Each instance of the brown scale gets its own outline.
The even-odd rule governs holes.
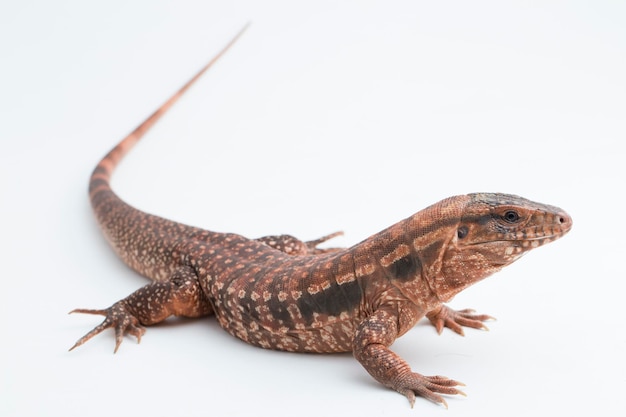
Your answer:
[[[418,395],[446,406],[443,395],[463,394],[458,389],[459,382],[440,376],[428,377],[412,371],[409,365],[389,348],[396,338],[407,332],[423,317],[427,317],[440,333],[445,326],[462,335],[463,327],[482,328],[490,316],[475,314],[470,310],[454,311],[445,305],[455,294],[513,262],[526,252],[563,236],[572,226],[571,218],[561,209],[505,194],[473,194],[451,197],[429,207],[350,248],[319,249],[318,245],[340,233],[336,233],[313,241],[303,242],[289,235],[269,236],[251,240],[239,235],[217,233],[181,224],[142,212],[125,203],[110,188],[110,176],[119,161],[145,133],[216,60],[239,38],[241,32],[214,58],[153,114],[102,159],[91,176],[89,191],[94,212],[106,238],[126,264],[154,281],[104,310],[79,309],[72,311],[106,316],[102,323],[76,342],[72,350],[107,328],[115,329],[115,352],[127,333],[140,339],[148,325],[160,322],[171,316],[203,317],[214,314],[224,330],[248,343],[265,348],[301,352],[350,352],[376,380],[406,396],[412,405]]]

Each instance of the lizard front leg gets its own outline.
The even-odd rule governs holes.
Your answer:
[[[426,376],[413,372],[407,362],[388,348],[398,336],[398,321],[394,314],[385,310],[378,310],[361,323],[357,330],[354,341],[353,352],[355,357],[376,380],[406,396],[413,407],[417,394],[429,400],[443,405],[447,408],[446,400],[439,394],[455,394],[466,395],[455,387],[463,383],[441,376]]]
[[[117,302],[110,307],[102,310],[82,309],[75,309],[69,313],[79,313],[96,314],[105,316],[105,320],[76,342],[70,351],[83,344],[96,335],[108,328],[114,328],[116,341],[114,353],[117,351],[123,339],[124,334],[128,333],[136,337],[139,342],[145,331],[144,326],[158,323],[173,315],[187,317],[199,317],[211,314],[213,310],[200,285],[194,270],[188,267],[181,267],[175,271],[170,279],[165,282],[153,282],[136,291],[127,297]]]
[[[491,316],[483,314],[475,314],[475,311],[471,309],[455,310],[443,304],[439,307],[425,315],[435,327],[438,333],[441,334],[444,327],[448,327],[456,333],[462,336],[464,336],[463,326],[478,329],[489,330],[487,326],[482,322],[489,320],[495,320],[495,318]]]

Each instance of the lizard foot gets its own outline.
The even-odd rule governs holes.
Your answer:
[[[341,250],[341,248],[327,248],[323,249],[317,248],[317,246],[327,241],[336,237],[344,235],[343,231],[338,231],[315,240],[305,242],[306,245],[310,253],[316,254],[320,254],[330,252],[335,252]]]
[[[483,314],[475,314],[475,311],[471,309],[467,309],[456,311],[444,305],[439,309],[427,314],[426,316],[435,327],[438,333],[441,334],[444,327],[448,327],[456,333],[460,335],[464,336],[463,326],[478,329],[489,330],[487,326],[482,322],[489,320],[495,320],[495,318],[491,316]]]
[[[108,328],[114,328],[116,342],[114,352],[115,354],[123,340],[124,334],[128,333],[136,337],[139,344],[143,334],[145,333],[145,328],[139,322],[137,318],[128,312],[123,302],[118,302],[108,308],[103,310],[83,309],[74,309],[69,314],[76,313],[96,314],[105,316],[105,320],[80,339],[69,349],[70,351],[83,344],[101,332]]]
[[[447,410],[448,406],[444,398],[437,393],[452,395],[460,395],[467,396],[464,392],[454,387],[457,386],[465,386],[460,382],[441,376],[424,376],[417,373],[411,372],[400,379],[392,386],[395,390],[406,396],[411,404],[412,409],[416,399],[416,394],[437,404],[442,404]]]
[[[289,255],[316,255],[331,252],[336,252],[342,250],[342,248],[318,248],[317,246],[335,237],[343,235],[343,232],[339,231],[322,237],[318,239],[304,242],[290,235],[279,235],[265,236],[255,239],[255,240]]]

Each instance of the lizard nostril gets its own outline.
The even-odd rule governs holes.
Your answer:
[[[557,220],[560,227],[567,228],[569,229],[572,225],[572,219],[566,214],[562,214],[558,216],[556,220]]]

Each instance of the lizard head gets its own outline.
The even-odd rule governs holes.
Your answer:
[[[504,194],[481,194],[469,194],[465,203],[460,212],[459,221],[443,249],[441,261],[441,271],[431,284],[440,300],[446,301],[465,288],[479,281],[518,259],[527,252],[559,238],[566,234],[572,228],[572,218],[560,208],[535,202],[516,196]]]

